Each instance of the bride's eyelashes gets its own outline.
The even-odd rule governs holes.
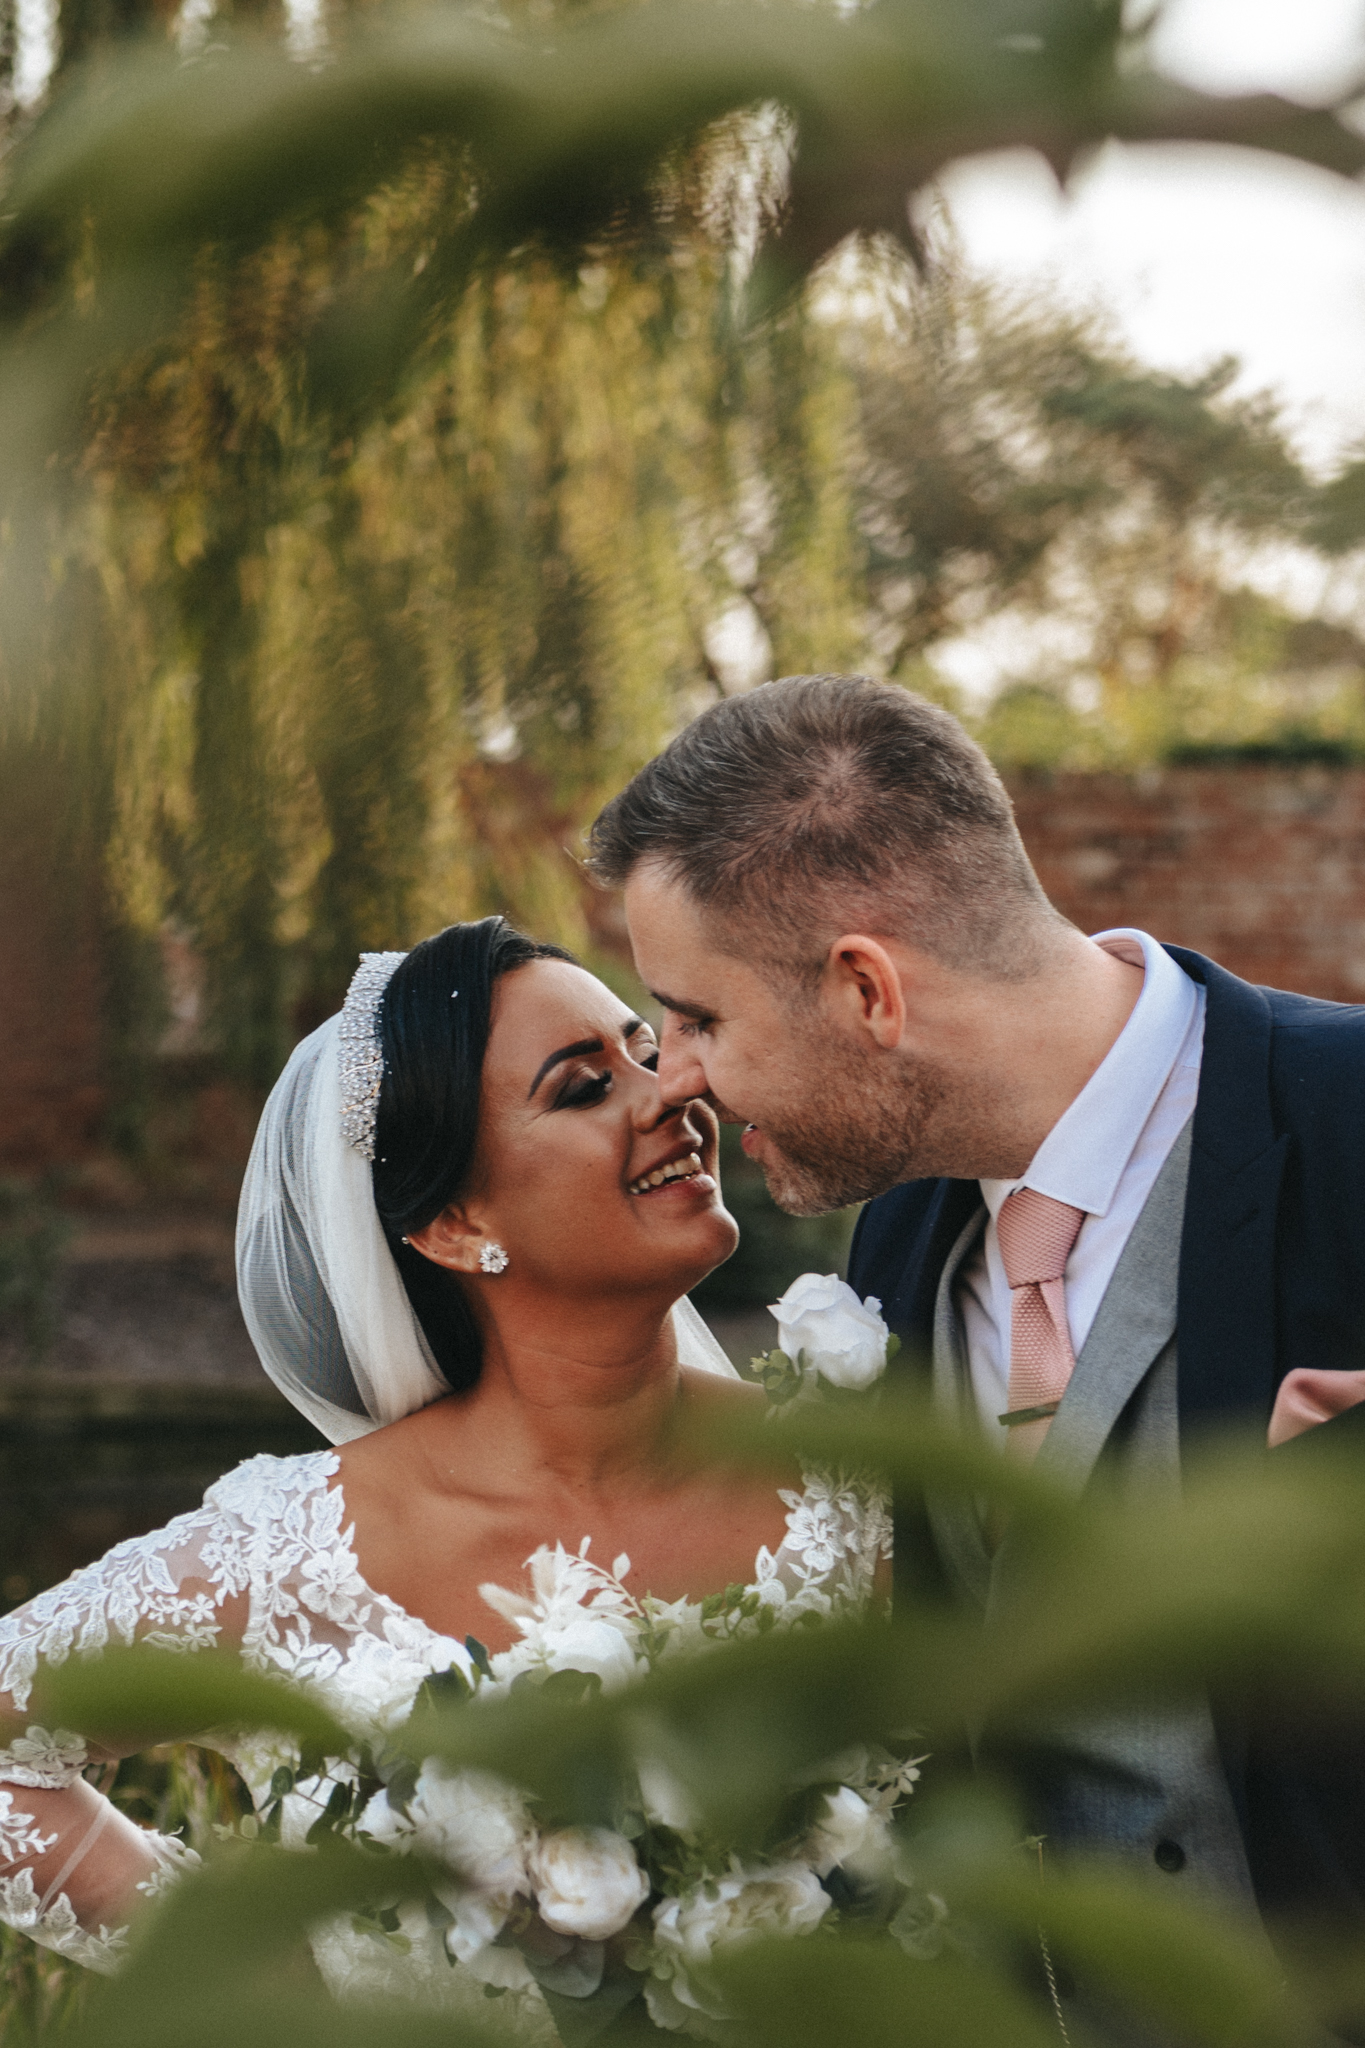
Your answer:
[[[613,1074],[608,1070],[599,1074],[588,1073],[569,1078],[557,1094],[554,1105],[555,1109],[590,1107],[604,1100],[611,1091]],[[628,1047],[637,1064],[651,1072],[657,1069],[660,1049],[652,1043],[642,1048],[637,1058],[632,1048]]]
[[[586,1107],[602,1101],[610,1091],[612,1078],[610,1072],[599,1075],[589,1075],[567,1082],[558,1094],[554,1105],[556,1109]]]

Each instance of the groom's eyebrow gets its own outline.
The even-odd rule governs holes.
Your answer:
[[[579,1041],[555,1051],[542,1063],[528,1091],[528,1101],[532,1098],[548,1073],[558,1065],[572,1058],[601,1052],[605,1050],[603,1040],[599,1037]],[[632,1016],[623,1027],[623,1037],[629,1040],[633,1034],[643,1027],[643,1020]]]
[[[651,995],[665,1010],[699,1022],[708,1020],[714,1014],[704,1006],[682,999],[672,997],[662,991],[650,990]]]

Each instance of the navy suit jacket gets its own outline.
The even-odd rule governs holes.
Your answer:
[[[1197,953],[1168,946],[1171,957],[1207,991],[1206,1022],[1181,1249],[1178,1298],[1178,1401],[1182,1449],[1212,1425],[1249,1425],[1264,1432],[1280,1381],[1296,1366],[1365,1369],[1365,1007],[1337,1005],[1245,983]],[[1279,1741],[1260,1753],[1226,1708],[1217,1713],[1224,1760],[1262,1903],[1339,1910],[1365,1930],[1365,1763],[1354,1739],[1295,1756]],[[937,1288],[948,1254],[981,1195],[976,1181],[935,1180],[906,1183],[866,1205],[850,1253],[849,1280],[861,1296],[876,1295],[909,1360],[930,1354]],[[911,1501],[898,1508],[898,1578],[922,1593],[947,1590],[938,1574],[926,1521]],[[1274,1455],[1312,1455],[1314,1439],[1365,1443],[1365,1409],[1360,1407]]]

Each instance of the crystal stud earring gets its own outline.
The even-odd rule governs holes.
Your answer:
[[[495,1241],[488,1241],[481,1247],[479,1255],[479,1264],[482,1271],[489,1274],[500,1274],[507,1268],[509,1261],[508,1252]]]

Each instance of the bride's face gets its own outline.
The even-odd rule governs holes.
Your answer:
[[[482,1075],[479,1137],[465,1211],[505,1248],[521,1280],[580,1295],[598,1290],[683,1292],[734,1251],[739,1232],[722,1203],[716,1176],[718,1125],[709,1107],[663,1105],[654,1071],[659,1053],[653,1032],[592,975],[566,962],[536,961],[504,977],[495,987],[491,1032]]]

